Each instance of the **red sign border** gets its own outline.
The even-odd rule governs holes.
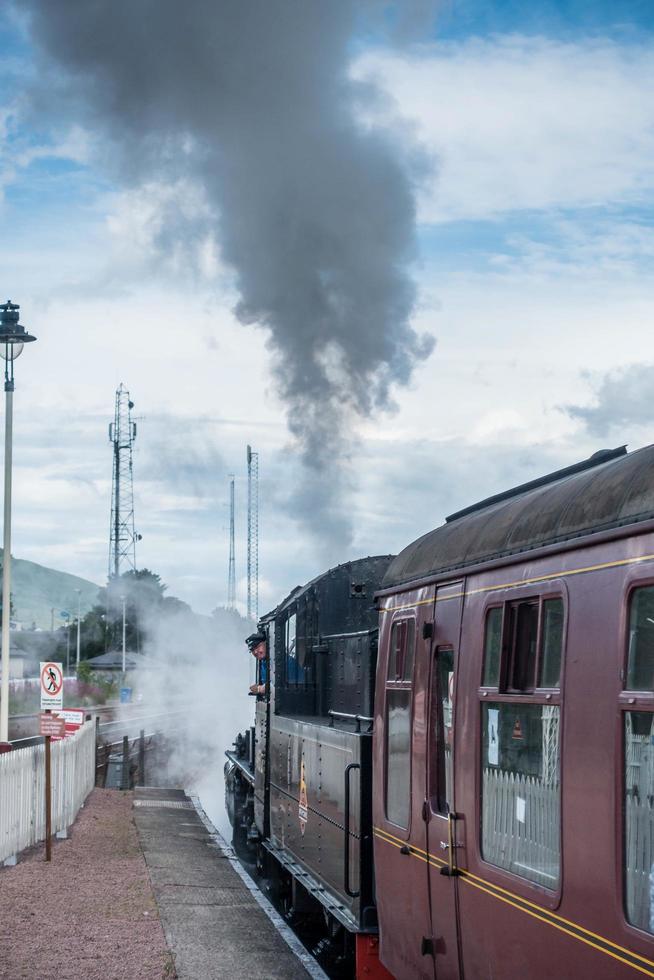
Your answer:
[[[63,692],[64,680],[63,669],[58,662],[49,661],[44,663],[44,667],[41,671],[40,681],[41,689],[41,694],[47,698],[58,699],[59,695]],[[47,691],[44,684],[44,672],[49,665],[56,666],[60,674],[61,682],[59,686],[55,692]]]

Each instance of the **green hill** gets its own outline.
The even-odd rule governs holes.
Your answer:
[[[60,612],[67,611],[70,615],[72,621],[77,615],[77,605],[78,599],[76,589],[80,589],[80,605],[82,618],[97,602],[99,586],[87,580],[68,573],[46,567],[33,562],[12,557],[11,576],[11,588],[14,610],[14,619],[21,624],[23,629],[29,629],[34,622],[39,629],[50,630],[52,621],[52,609],[54,609],[54,628],[64,625],[64,621],[60,616]],[[0,549],[0,566],[1,562],[2,549]]]

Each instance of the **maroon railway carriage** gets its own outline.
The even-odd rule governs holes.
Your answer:
[[[406,548],[391,564],[378,597],[381,618],[373,743],[374,851],[381,959],[395,978],[512,978],[625,978],[654,971],[654,446],[632,453],[608,452],[452,516],[447,523]]]

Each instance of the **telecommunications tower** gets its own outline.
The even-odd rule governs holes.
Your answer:
[[[248,618],[258,619],[258,575],[259,513],[258,490],[258,472],[259,468],[258,453],[253,451],[249,444],[247,450],[248,484],[247,541],[247,614]]]
[[[235,562],[235,479],[234,475],[230,475],[230,526],[229,549],[228,591],[227,594],[227,605],[229,609],[235,609],[236,593]]]
[[[112,444],[113,452],[112,477],[112,493],[108,574],[109,580],[120,575],[124,572],[136,570],[135,545],[142,535],[136,535],[134,527],[133,475],[132,455],[134,441],[136,437],[136,423],[132,421],[131,412],[134,405],[125,386],[121,383],[116,391],[114,421],[109,426],[109,440]]]

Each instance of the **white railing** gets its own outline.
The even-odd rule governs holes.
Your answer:
[[[9,859],[45,838],[45,746],[41,744],[0,755],[0,862]],[[95,769],[95,724],[88,722],[74,735],[52,743],[52,833],[64,831],[72,825],[79,810],[94,785]]]

